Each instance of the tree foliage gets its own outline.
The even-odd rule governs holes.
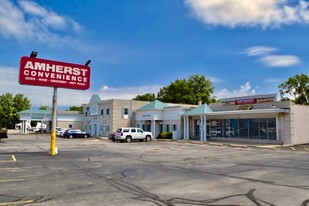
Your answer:
[[[9,128],[14,128],[15,124],[19,123],[19,117],[18,112],[28,109],[31,107],[30,102],[28,98],[21,94],[16,94],[14,97],[11,93],[7,93],[0,96],[0,127]]]
[[[142,95],[138,95],[134,98],[133,99],[133,100],[144,101],[150,101],[150,102],[155,100],[156,99],[156,95],[153,93],[147,93]]]
[[[84,104],[80,106],[70,106],[68,111],[76,111],[83,112],[83,110]]]
[[[51,110],[51,107],[50,107],[46,105],[42,105],[37,109],[42,110]]]
[[[213,101],[213,97],[212,96],[214,89],[214,87],[209,79],[206,79],[205,76],[201,75],[192,75],[185,79],[178,79],[167,86],[160,89],[159,93],[158,93],[157,97],[160,101],[173,103],[192,104],[197,104],[200,100],[204,103],[209,103]]]
[[[297,75],[299,74],[296,75],[291,77],[286,81],[280,84],[278,88],[279,88],[279,91],[282,98],[286,98],[285,95],[289,95],[293,97],[296,104],[304,104],[309,105],[309,78],[307,75],[303,74]]]

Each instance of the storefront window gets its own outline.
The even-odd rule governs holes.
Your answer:
[[[269,119],[268,122],[268,139],[272,140],[276,140],[276,119]]]
[[[248,138],[249,132],[249,123],[248,119],[240,119],[239,122],[239,138]]]
[[[230,119],[214,120],[210,120],[208,124],[209,126],[207,130],[210,137],[218,137],[233,138],[256,139],[261,139],[276,140],[276,118],[268,118],[270,119],[264,118],[266,119]]]

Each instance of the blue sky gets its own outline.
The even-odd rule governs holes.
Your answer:
[[[204,75],[211,80],[216,89],[214,95],[218,98],[257,94],[274,93],[278,92],[278,85],[293,75],[302,73],[309,74],[309,62],[309,1],[301,0],[134,0],[76,0],[72,1],[40,0],[34,1],[0,0],[0,46],[1,50],[0,61],[0,95],[6,93],[22,93],[30,99],[32,106],[51,105],[53,88],[18,85],[19,59],[23,56],[28,56],[32,50],[38,51],[38,58],[83,64],[91,58],[91,88],[85,91],[62,89],[58,90],[58,107],[78,106],[89,101],[92,94],[98,94],[103,99],[130,99],[139,94],[150,92],[156,93],[163,87],[178,79],[182,79],[194,74]]]

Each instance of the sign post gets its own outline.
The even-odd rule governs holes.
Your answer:
[[[52,112],[52,126],[51,130],[50,153],[52,156],[58,153],[56,146],[56,135],[57,113],[57,89],[58,87],[62,88],[84,90],[89,89],[90,85],[90,69],[89,65],[90,61],[89,59],[85,65],[62,62],[37,58],[31,55],[31,57],[24,56],[20,60],[19,83],[27,85],[42,86],[53,87],[54,89],[53,93]]]
[[[59,152],[56,149],[56,131],[57,113],[57,87],[54,87],[53,96],[52,113],[52,125],[51,134],[50,149],[50,153],[52,156],[57,154]]]

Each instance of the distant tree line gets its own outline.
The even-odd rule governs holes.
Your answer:
[[[172,103],[193,104],[197,104],[200,100],[204,103],[209,103],[217,101],[215,96],[213,96],[214,88],[211,81],[202,75],[193,75],[185,79],[178,79],[167,86],[160,89],[157,94],[152,93],[148,93],[136,96],[132,100],[149,101],[160,100],[160,101]],[[278,86],[279,92],[281,96],[281,100],[290,100],[298,104],[309,105],[309,79],[308,75],[304,74],[298,74],[291,77],[286,81],[285,81]]]
[[[173,103],[190,104],[196,104],[200,101],[204,103],[208,103],[216,101],[213,95],[214,89],[212,82],[203,75],[192,75],[185,79],[178,79],[167,86],[161,88],[157,94],[152,93],[148,93],[134,97],[133,100],[148,101],[153,101],[157,99],[163,102]]]

